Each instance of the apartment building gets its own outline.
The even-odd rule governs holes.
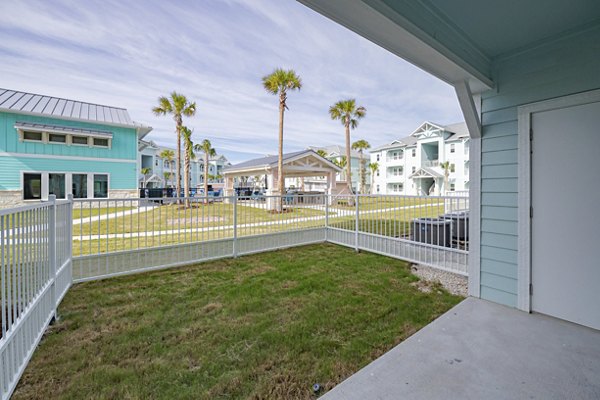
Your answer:
[[[372,150],[370,156],[370,163],[377,163],[378,168],[372,179],[372,194],[433,195],[443,195],[452,192],[466,192],[469,188],[469,134],[465,123],[460,123],[449,125],[442,125],[429,122],[424,122],[413,132],[409,136],[395,140],[386,145],[378,147]]]

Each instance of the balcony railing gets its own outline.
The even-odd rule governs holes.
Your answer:
[[[440,164],[439,160],[426,160],[421,164],[425,167],[430,167],[428,168],[434,167],[438,167]]]

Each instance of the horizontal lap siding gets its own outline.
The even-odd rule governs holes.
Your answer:
[[[59,159],[6,157],[0,156],[0,190],[21,190],[21,171],[45,171],[68,172],[95,173],[104,173],[110,175],[109,182],[109,190],[122,189],[131,190],[136,189],[137,184],[136,173],[136,164],[129,162],[101,161],[103,160],[91,161],[71,160]]]
[[[518,107],[525,104],[599,88],[600,78],[597,67],[600,62],[600,25],[586,31],[515,56],[496,61],[494,66],[497,89],[484,94],[482,100],[481,227],[481,272],[480,281],[482,298],[515,307],[517,303],[517,282],[518,230],[517,208],[518,204],[518,126],[517,119]]]
[[[137,160],[137,131],[133,128],[119,127],[75,121],[28,115],[0,112],[0,152],[63,156],[90,157],[96,158]],[[111,148],[105,148],[82,146],[68,146],[64,144],[50,144],[26,142],[20,142],[17,131],[14,127],[16,122],[24,122],[62,126],[111,132],[113,134]]]

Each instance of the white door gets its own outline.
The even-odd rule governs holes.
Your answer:
[[[600,102],[587,104],[531,114],[533,134],[531,163],[533,216],[532,223],[532,310],[600,330]]]

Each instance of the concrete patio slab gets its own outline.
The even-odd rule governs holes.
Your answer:
[[[600,331],[595,330],[539,314],[530,314],[475,298],[468,298],[414,335],[346,380],[322,397],[326,400],[379,399],[600,399]]]

